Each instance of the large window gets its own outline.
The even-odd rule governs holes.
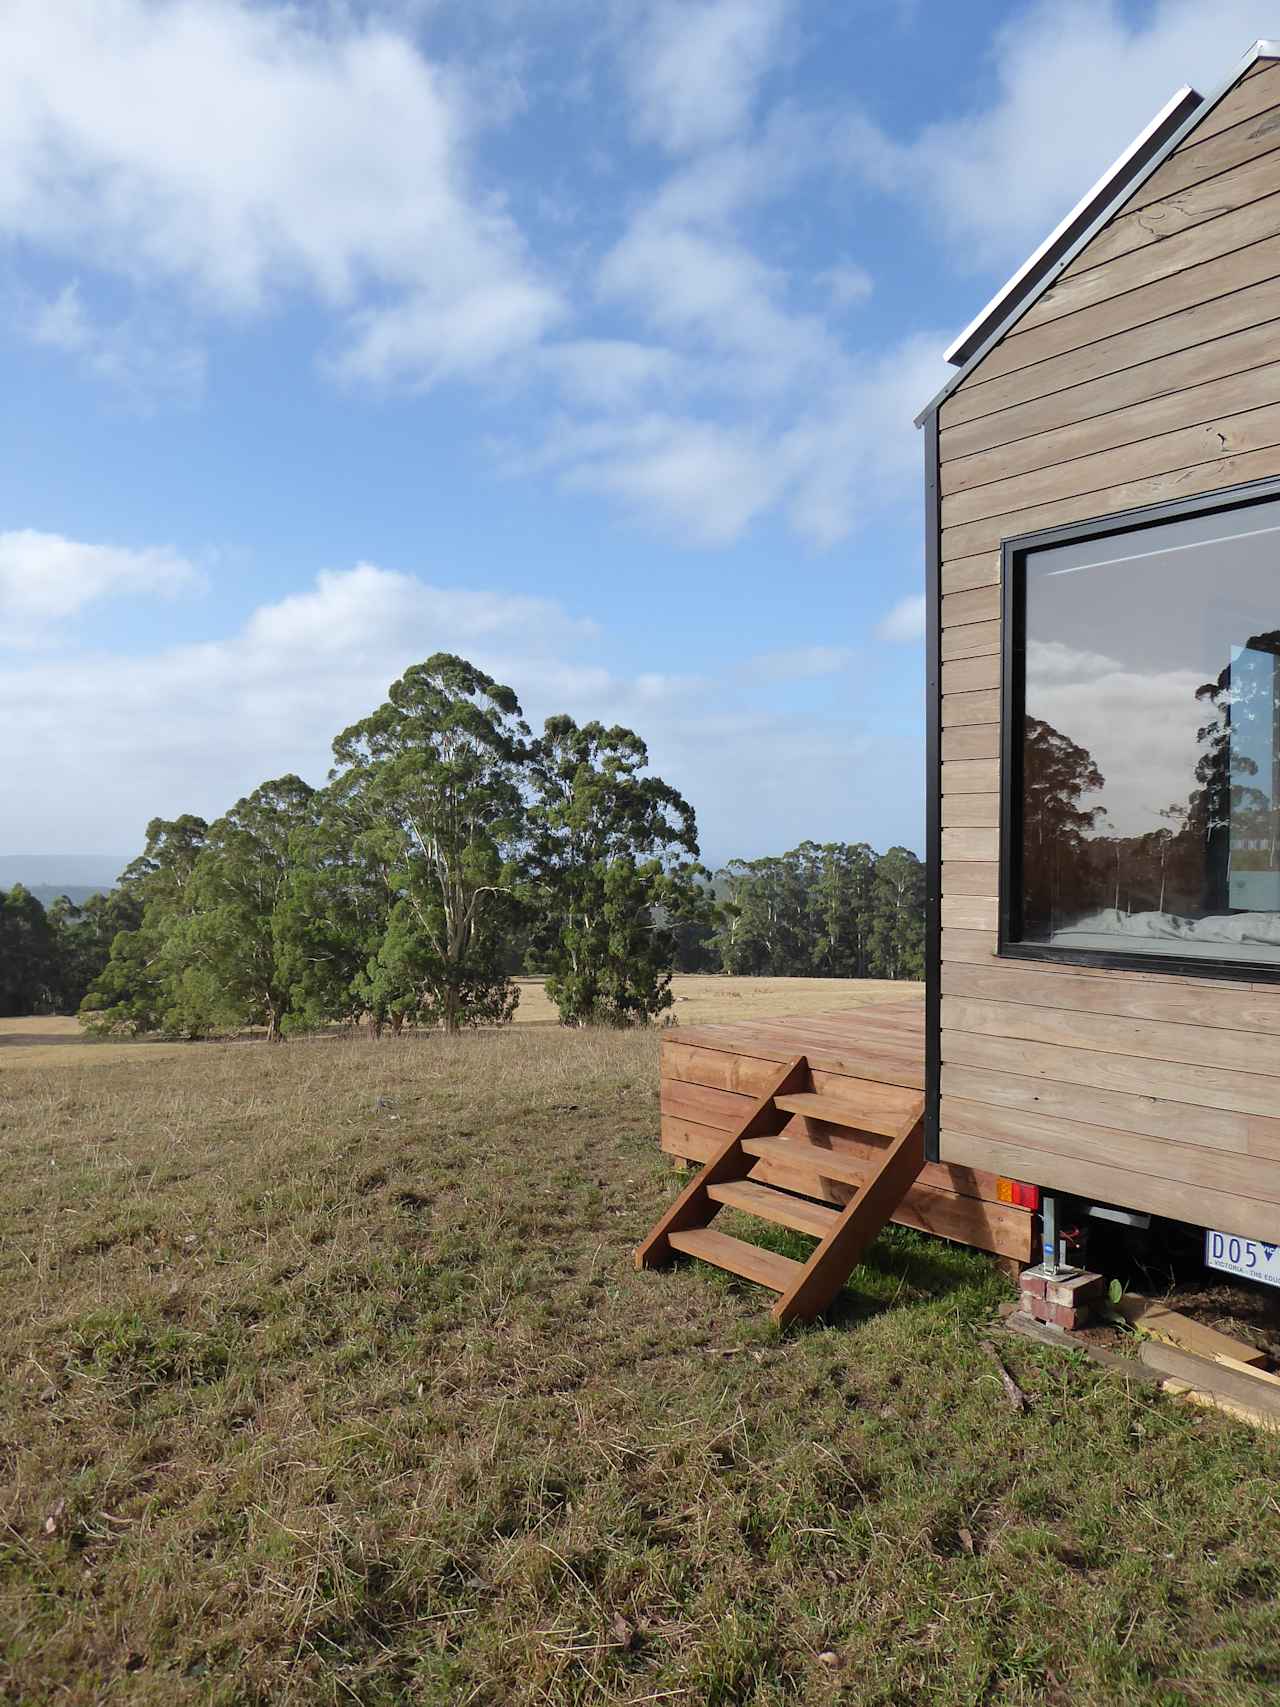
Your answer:
[[[1280,972],[1280,492],[1270,486],[1006,545],[1005,777],[1001,931],[1001,951],[1117,963],[1130,960],[1181,962],[1186,969]]]

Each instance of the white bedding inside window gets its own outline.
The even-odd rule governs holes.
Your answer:
[[[1116,909],[1105,909],[1080,919],[1076,924],[1053,932],[1049,940],[1050,947],[1118,952],[1127,948],[1144,953],[1229,958],[1250,958],[1244,951],[1270,950],[1264,957],[1280,956],[1280,912],[1248,912],[1194,919],[1156,911],[1128,913]]]

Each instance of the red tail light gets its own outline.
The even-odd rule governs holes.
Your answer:
[[[1004,1177],[998,1175],[996,1183],[997,1201],[1028,1209],[1035,1210],[1040,1207],[1040,1190],[1038,1186]]]

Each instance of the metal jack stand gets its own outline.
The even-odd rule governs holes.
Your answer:
[[[1061,1279],[1077,1272],[1076,1268],[1065,1260],[1065,1244],[1060,1238],[1059,1231],[1057,1198],[1051,1194],[1042,1194],[1041,1205],[1042,1227],[1042,1257],[1041,1272],[1052,1279]]]
[[[1089,1324],[1091,1307],[1103,1296],[1104,1284],[1100,1275],[1084,1271],[1066,1260],[1068,1247],[1059,1224],[1059,1205],[1054,1195],[1042,1193],[1041,1202],[1042,1228],[1042,1262],[1039,1267],[1026,1270],[1020,1278],[1022,1312],[1033,1319],[1071,1332]]]

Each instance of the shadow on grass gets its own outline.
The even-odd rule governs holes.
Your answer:
[[[1004,1277],[984,1253],[946,1243],[908,1228],[890,1226],[879,1235],[831,1304],[812,1324],[818,1327],[854,1327],[891,1309],[928,1306],[947,1299],[978,1314],[989,1313],[1008,1291]],[[734,1234],[799,1262],[807,1261],[814,1247],[812,1240],[783,1228],[767,1227],[749,1218],[735,1218]],[[804,1332],[807,1325],[799,1324],[787,1331]]]

